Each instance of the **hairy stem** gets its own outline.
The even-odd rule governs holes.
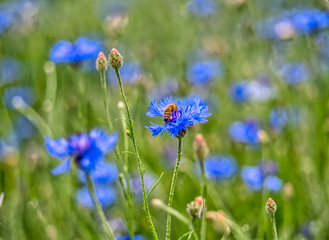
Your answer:
[[[179,168],[182,152],[182,138],[179,138],[178,146],[177,159],[176,164],[173,175],[172,180],[169,197],[168,203],[168,207],[172,207],[172,204],[174,195],[175,187],[177,179]],[[171,226],[171,214],[169,211],[167,214],[167,218],[166,235],[166,240],[170,240]]]
[[[275,220],[275,216],[274,215],[270,215],[270,219],[272,224],[272,228],[273,238],[274,240],[278,240],[276,226]]]
[[[134,133],[133,122],[131,117],[130,110],[128,104],[127,99],[125,95],[121,79],[120,73],[118,69],[116,69],[116,75],[118,79],[121,94],[123,99],[127,114],[129,127],[130,135],[132,140],[133,146],[137,161],[137,163],[141,179],[142,184],[143,198],[143,207],[147,217],[154,239],[158,240],[158,238],[152,219],[150,212],[149,207],[147,200],[146,190],[145,188],[144,175],[145,171],[141,158],[140,158],[138,150]]]
[[[101,220],[105,231],[111,240],[115,240],[115,238],[113,232],[111,228],[107,222],[105,215],[97,198],[94,185],[89,173],[86,171],[85,170],[85,175],[87,182],[88,190],[94,204],[96,208],[98,214]]]
[[[122,167],[122,161],[121,157],[119,153],[120,151],[118,146],[117,145],[115,149],[115,153],[117,160],[117,165],[120,172],[121,170],[124,174],[125,179],[126,183],[126,190],[124,185],[122,183],[121,186],[124,189],[122,190],[128,194],[125,195],[126,197],[128,208],[128,228],[131,239],[134,239],[134,229],[133,210],[133,206],[132,195],[129,178],[128,167],[127,163],[125,160],[124,167]],[[107,88],[106,76],[106,72],[101,70],[100,75],[101,82],[103,93],[103,97],[104,105],[106,112],[107,121],[110,131],[113,132],[114,130],[110,114],[109,105],[108,99],[109,99]]]
[[[206,240],[207,225],[206,218],[206,213],[207,209],[206,204],[207,186],[207,182],[205,170],[204,160],[200,161],[202,173],[202,181],[201,192],[201,196],[203,200],[202,212],[201,219],[201,224],[200,239],[202,240]]]

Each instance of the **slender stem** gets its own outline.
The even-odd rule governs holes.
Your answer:
[[[270,218],[272,225],[273,238],[274,240],[278,240],[276,226],[275,220],[275,216],[274,215],[270,215]]]
[[[107,222],[105,215],[97,198],[95,190],[94,185],[90,176],[88,172],[86,171],[85,170],[85,175],[87,182],[88,190],[90,194],[97,211],[98,214],[102,222],[104,230],[108,235],[111,240],[115,240],[115,238],[113,232],[111,228]]]
[[[179,167],[182,153],[182,138],[179,138],[178,146],[177,159],[176,164],[173,175],[172,180],[169,197],[168,203],[168,207],[172,207],[173,197],[174,197],[175,185],[176,184]],[[166,237],[166,240],[170,240],[171,224],[171,213],[168,212],[167,217]]]
[[[203,200],[202,214],[201,217],[201,227],[200,236],[201,240],[205,240],[206,238],[207,227],[206,216],[207,207],[206,206],[206,202],[207,186],[205,169],[204,160],[203,160],[201,161],[200,161],[202,173],[202,181],[201,196]]]
[[[137,161],[139,171],[141,179],[142,184],[143,196],[143,207],[147,217],[154,239],[158,240],[158,238],[152,219],[150,212],[149,207],[147,200],[146,190],[145,188],[144,175],[145,171],[141,158],[140,158],[138,150],[134,133],[133,122],[131,117],[130,110],[128,104],[127,99],[125,95],[121,79],[120,73],[118,69],[116,69],[116,73],[118,80],[121,94],[123,99],[127,114],[130,133]]]
[[[117,164],[119,171],[123,171],[126,183],[126,190],[124,185],[122,184],[123,191],[127,193],[128,194],[125,194],[127,202],[128,208],[128,228],[131,239],[134,239],[134,229],[133,210],[133,206],[132,195],[128,171],[128,165],[126,160],[123,169],[122,166],[122,162],[120,154],[119,155],[120,150],[118,146],[117,145],[115,149],[115,153],[117,160]],[[113,133],[114,130],[113,125],[111,119],[108,100],[109,98],[107,88],[106,76],[106,72],[101,70],[100,75],[101,83],[103,92],[103,96],[104,106],[106,111],[106,115],[109,128]]]

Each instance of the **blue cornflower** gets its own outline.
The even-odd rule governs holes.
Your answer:
[[[233,101],[238,102],[243,102],[247,100],[248,100],[250,93],[249,95],[248,84],[245,82],[237,82],[233,84],[232,84],[230,88],[230,96]]]
[[[289,64],[285,65],[281,71],[281,74],[283,78],[288,84],[295,85],[301,82],[306,81],[310,79],[311,75],[310,69],[304,64],[294,63]]]
[[[283,181],[279,178],[277,176],[271,175],[269,176],[267,176],[264,181],[264,188],[270,191],[271,192],[280,192],[282,189],[283,185]]]
[[[245,122],[235,122],[231,125],[229,130],[230,136],[234,141],[242,143],[254,145],[259,143],[259,140],[258,133],[261,129],[256,121],[247,121]]]
[[[232,177],[236,174],[238,170],[238,166],[236,162],[236,160],[229,156],[221,155],[216,155],[209,157],[205,162],[205,169],[207,174],[210,179],[214,179],[223,180],[228,179]]]
[[[118,140],[118,134],[107,135],[104,131],[98,129],[94,129],[88,134],[84,133],[77,135],[73,135],[67,140],[63,138],[55,140],[48,137],[45,138],[45,145],[50,155],[64,161],[59,166],[52,170],[52,174],[56,175],[70,171],[72,158],[79,168],[86,171],[90,171],[95,169],[97,164],[101,161],[106,154],[113,150]]]
[[[126,235],[119,235],[121,236],[116,236],[116,240],[131,240],[130,236]],[[136,235],[134,238],[134,240],[146,240],[146,238],[144,236],[140,235]]]
[[[258,102],[264,102],[268,100],[273,98],[276,94],[276,90],[275,89],[271,84],[270,79],[265,75],[260,75],[254,80],[249,82],[247,88],[248,96],[250,100]]]
[[[19,97],[28,105],[33,105],[35,101],[34,92],[32,88],[28,87],[9,87],[11,88],[6,88],[4,93],[3,96],[3,103],[7,108],[12,110],[16,108],[13,105],[13,103],[17,97]]]
[[[216,78],[221,76],[223,72],[223,67],[220,61],[204,61],[200,62],[197,62],[189,66],[186,75],[187,79],[192,83],[197,84],[204,84],[209,82]]]
[[[102,207],[107,207],[113,204],[116,200],[116,191],[110,186],[105,186],[96,184],[95,187],[96,195]],[[84,187],[79,189],[78,190],[76,195],[79,203],[87,208],[91,209],[95,208],[91,197],[87,188],[88,187]]]
[[[114,164],[103,161],[101,161],[96,165],[94,170],[92,170],[90,174],[92,179],[95,184],[108,184],[112,183],[118,179],[118,171]],[[84,183],[86,183],[86,180],[85,175],[81,170],[79,177],[80,181]]]
[[[261,190],[263,186],[264,176],[264,175],[258,166],[253,167],[249,166],[243,167],[241,175],[241,176],[246,185],[252,190],[257,191]]]
[[[277,107],[277,108],[272,109],[269,120],[271,129],[278,132],[282,131],[283,128],[287,125],[288,121],[288,119],[286,111],[284,109],[280,108]]]
[[[200,122],[204,123],[207,122],[207,118],[212,114],[208,112],[208,106],[200,104],[200,96],[193,96],[193,104],[187,104],[184,102],[174,101],[171,96],[163,98],[159,104],[154,100],[148,108],[150,110],[145,115],[149,117],[162,117],[164,120],[164,124],[161,125],[151,122],[153,126],[145,126],[150,129],[154,137],[161,133],[161,137],[166,130],[171,136],[178,137],[183,137],[186,133],[189,127],[196,124]],[[171,105],[171,110],[168,110],[168,105]],[[164,115],[166,115],[165,120]]]
[[[141,66],[138,62],[130,61],[132,62],[126,62],[120,67],[120,71],[121,79],[124,84],[131,84],[137,82],[142,76],[143,72]],[[110,84],[114,85],[118,85],[118,82],[115,71],[113,68],[110,68],[109,72],[108,70]]]
[[[73,43],[66,41],[60,41],[55,44],[52,49],[50,55],[50,60],[57,64],[62,63],[75,63],[86,60],[96,59],[101,49],[100,43],[96,41],[89,39],[85,37],[80,37]]]
[[[216,1],[212,0],[191,0],[188,5],[187,8],[188,12],[189,12],[194,15],[202,17],[206,17],[210,15],[212,15],[216,13],[218,9],[218,4]]]

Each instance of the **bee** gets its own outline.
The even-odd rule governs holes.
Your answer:
[[[170,104],[165,108],[164,113],[163,119],[166,123],[169,119],[169,121],[172,121],[172,113],[175,112],[176,114],[177,110],[177,105],[175,104]]]

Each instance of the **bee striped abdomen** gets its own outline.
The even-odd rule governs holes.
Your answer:
[[[163,118],[164,122],[172,121],[172,115],[175,111],[176,114],[177,110],[177,105],[175,104],[171,104],[167,105],[167,106],[164,111],[164,115]]]

